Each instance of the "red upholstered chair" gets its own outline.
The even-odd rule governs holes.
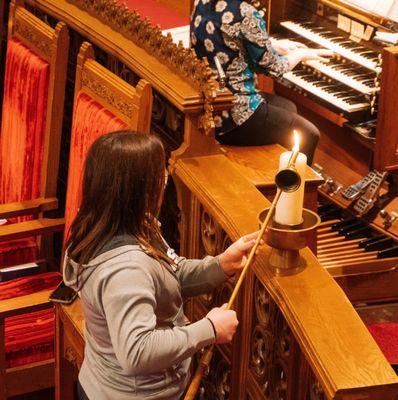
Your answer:
[[[0,221],[0,267],[27,263],[42,258],[51,259],[50,246],[46,245],[49,239],[37,236],[46,228],[58,229],[63,226],[57,221],[53,221],[43,218],[43,212],[57,207],[56,193],[66,75],[66,69],[69,41],[67,27],[61,22],[53,29],[34,16],[21,6],[19,0],[11,2],[10,7],[4,91],[0,137]],[[25,235],[29,231],[31,236]]]
[[[0,226],[0,277],[4,271],[1,267],[36,261],[43,257],[51,259],[46,237],[38,237],[43,231],[49,232],[63,227],[63,220],[50,220],[43,217],[43,212],[57,207],[56,190],[66,74],[66,67],[69,43],[68,33],[65,24],[60,23],[53,29],[28,12],[22,5],[22,1],[11,1],[10,6],[4,92],[0,138],[0,219],[8,221]],[[60,281],[60,273],[44,273],[0,283],[0,399],[52,386],[54,382],[54,310],[48,299],[48,294]]]

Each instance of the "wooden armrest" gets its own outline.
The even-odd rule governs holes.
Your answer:
[[[0,205],[0,219],[4,219],[8,218],[28,215],[35,214],[42,212],[56,209],[58,206],[58,198],[39,198],[35,199],[21,202],[9,203]]]
[[[3,242],[16,239],[24,238],[32,236],[46,234],[61,231],[64,229],[65,221],[63,218],[57,219],[53,219],[43,218],[41,219],[33,220],[15,224],[0,226],[0,242]]]
[[[41,310],[52,306],[52,303],[48,300],[49,296],[52,292],[52,290],[44,291],[23,296],[16,297],[11,299],[5,300],[0,301],[0,320],[5,318]]]

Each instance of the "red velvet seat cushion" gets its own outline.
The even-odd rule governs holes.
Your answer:
[[[14,37],[7,43],[6,66],[0,138],[0,204],[28,200],[40,197],[41,172],[46,120],[49,77],[50,68],[48,63]],[[0,266],[25,263],[32,261],[38,256],[34,238],[1,244],[0,245]]]
[[[162,4],[155,0],[118,0],[119,3],[124,4],[131,10],[135,10],[143,17],[149,17],[153,25],[160,25],[162,30],[169,29],[190,24],[189,23],[189,17],[182,14],[177,11],[170,8]]]
[[[398,364],[398,322],[385,322],[383,323],[379,323],[371,324],[367,326],[369,330],[376,342],[379,346],[387,359],[391,364]]]
[[[32,261],[37,260],[38,256],[38,247],[36,239],[32,237],[29,238],[13,240],[8,242],[0,243],[0,266],[10,266],[17,265],[25,263]]]
[[[53,307],[51,308],[5,319],[5,332],[6,364],[7,368],[23,365],[28,363],[46,360],[54,357],[54,329],[55,320]],[[27,277],[15,279],[7,282],[0,283],[0,301],[41,291],[54,289],[62,279],[60,273],[50,272]]]

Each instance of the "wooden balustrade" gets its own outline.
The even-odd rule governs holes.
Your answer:
[[[218,391],[217,398],[241,399],[263,399],[267,398],[304,399],[312,392],[321,390],[328,399],[354,399],[393,398],[398,395],[398,379],[341,289],[308,249],[302,252],[308,267],[297,275],[281,277],[274,276],[268,267],[267,259],[270,249],[265,245],[255,262],[252,272],[247,279],[237,305],[240,328],[232,346],[220,346],[210,374],[210,388],[214,386],[225,393],[221,395]],[[270,203],[234,167],[226,157],[218,155],[172,159],[172,169],[179,195],[179,204],[183,214],[180,228],[183,253],[191,257],[200,257],[206,253],[217,254],[231,241],[258,228],[258,213]],[[195,299],[189,308],[190,316],[196,319],[204,316],[209,308],[228,299],[234,281],[230,281],[212,295]],[[216,367],[220,362],[223,366],[221,371]],[[202,390],[206,391],[206,382]]]

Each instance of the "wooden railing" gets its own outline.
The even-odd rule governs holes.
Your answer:
[[[258,256],[237,303],[240,329],[232,344],[218,347],[208,380],[204,382],[202,389],[212,399],[301,399],[326,397],[340,399],[392,399],[398,397],[398,379],[339,286],[319,264],[308,248],[303,253],[307,266],[301,273],[287,277],[275,277],[267,267],[268,248],[264,248]],[[124,10],[109,8],[111,1],[26,0],[27,4],[49,21],[63,21],[70,27],[72,38],[72,51],[83,40],[89,40],[102,52],[109,65],[114,65],[120,76],[145,78],[152,86],[156,96],[166,100],[166,107],[172,107],[176,125],[182,117],[182,139],[171,159],[171,170],[177,190],[178,202],[181,211],[180,232],[181,254],[190,257],[219,253],[233,240],[258,228],[257,214],[270,203],[223,153],[212,135],[213,113],[232,106],[232,95],[227,91],[220,91],[216,82],[210,76],[206,62],[195,60],[191,53],[171,44],[169,39],[162,39],[157,31]],[[231,280],[214,294],[195,299],[188,307],[187,311],[191,317],[200,318],[211,306],[225,302],[234,284]],[[71,323],[71,329],[77,329],[80,339],[82,333]],[[103,5],[102,9],[91,6],[96,4]],[[141,47],[148,39],[150,44]]]
[[[209,375],[211,384],[204,384],[203,389],[211,399],[214,386],[219,398],[244,399],[307,399],[307,395],[314,396],[322,392],[327,399],[391,399],[398,396],[398,379],[345,295],[334,280],[320,265],[308,248],[302,253],[307,265],[305,270],[296,275],[285,277],[275,277],[267,265],[270,248],[265,247],[258,256],[251,274],[247,279],[237,307],[240,330],[232,346],[220,346]],[[258,228],[258,213],[270,204],[223,156],[213,155],[189,158],[181,158],[172,162],[173,174],[177,183],[180,205],[183,213],[180,230],[184,254],[190,257],[199,257],[205,254],[218,254],[233,240]],[[191,316],[196,319],[204,316],[210,307],[227,302],[234,284],[231,280],[211,296],[203,296],[194,300],[190,308]]]

